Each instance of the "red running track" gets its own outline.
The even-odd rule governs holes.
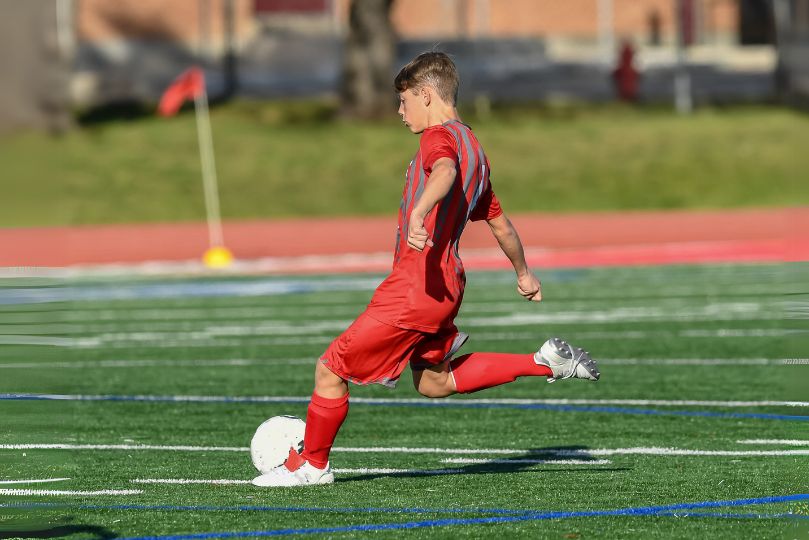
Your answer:
[[[728,211],[693,211],[517,215],[511,217],[522,238],[530,264],[537,267],[570,267],[696,263],[802,261],[809,260],[809,207],[784,209],[751,209]],[[207,230],[204,223],[159,224],[0,229],[0,266],[17,268],[62,267],[78,265],[134,264],[150,261],[179,261],[198,260],[207,247]],[[238,260],[274,258],[284,262],[283,271],[328,271],[334,267],[328,260],[347,254],[362,255],[353,262],[337,266],[344,270],[383,270],[389,267],[390,256],[366,257],[372,254],[391,254],[396,231],[395,217],[278,220],[226,222],[223,227],[226,243]],[[485,224],[470,224],[462,240],[462,252],[468,269],[508,268],[508,261],[500,253]],[[294,264],[306,258],[307,264]]]

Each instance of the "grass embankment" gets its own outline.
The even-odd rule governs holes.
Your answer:
[[[809,204],[809,158],[804,137],[809,131],[809,117],[789,110],[763,107],[702,110],[687,119],[663,110],[608,107],[555,110],[536,108],[496,110],[486,119],[464,114],[489,152],[497,194],[510,212],[746,207]],[[379,124],[349,123],[329,119],[330,110],[323,105],[236,102],[211,111],[223,217],[233,219],[387,214],[395,211],[401,193],[404,169],[417,148],[417,140],[391,115],[391,121]],[[37,134],[20,134],[3,139],[0,145],[0,185],[5,201],[0,227],[201,220],[205,218],[193,112],[169,119],[146,116],[135,120],[89,124],[59,139]]]

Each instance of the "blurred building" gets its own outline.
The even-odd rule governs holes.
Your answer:
[[[452,53],[465,75],[466,99],[484,94],[495,99],[544,99],[550,96],[570,96],[587,100],[612,98],[612,89],[607,76],[621,42],[630,39],[638,51],[638,66],[649,74],[643,80],[642,94],[663,100],[670,89],[670,71],[676,60],[677,6],[681,2],[685,24],[684,32],[698,83],[707,96],[731,92],[731,99],[756,99],[774,91],[770,76],[775,64],[770,0],[462,0],[395,0],[390,14],[400,41],[399,56],[402,63],[417,52],[437,46]],[[151,99],[186,64],[203,63],[212,89],[258,96],[306,96],[331,94],[340,75],[341,39],[347,30],[348,0],[153,0],[73,0],[79,46],[73,94],[80,103],[128,98]],[[746,69],[752,74],[747,82],[740,73]]]
[[[23,2],[0,2],[0,48],[5,52],[0,57],[0,133],[19,128],[35,128],[60,133],[70,125],[70,99],[68,91],[71,74],[71,60],[73,49],[72,28],[69,22],[69,6],[60,0],[27,0]]]
[[[437,46],[453,54],[464,75],[461,99],[488,98],[534,100],[560,97],[587,100],[605,100],[614,97],[609,76],[621,43],[628,38],[637,50],[637,65],[642,72],[640,96],[652,100],[669,99],[675,55],[677,5],[683,9],[689,63],[697,99],[753,100],[771,97],[775,90],[772,74],[776,65],[773,4],[790,4],[788,20],[805,12],[805,0],[395,0],[390,15],[399,38],[398,61],[403,63],[417,53]],[[52,89],[40,102],[62,102],[65,94],[74,105],[82,106],[129,100],[152,102],[178,73],[193,63],[204,66],[211,95],[236,92],[255,97],[334,96],[340,76],[342,39],[346,32],[350,0],[33,0],[1,3],[0,37],[6,50],[20,51],[2,60],[19,73],[19,81],[32,76],[21,53],[44,56],[67,67],[67,76],[60,79],[54,66],[48,72],[59,81],[37,86]],[[793,43],[788,67],[807,56]],[[798,21],[788,32],[794,43],[805,30]]]
[[[787,101],[809,108],[809,0],[782,0],[776,2],[774,11],[778,53],[778,68],[776,74],[776,79],[781,97]]]
[[[511,37],[520,36],[565,37],[586,42],[603,39],[605,33],[653,44],[670,43],[674,41],[676,27],[674,17],[676,0],[566,0],[562,2],[553,0],[454,0],[450,1],[406,0],[399,3],[394,10],[394,22],[403,35],[415,37],[455,36],[460,37]],[[736,0],[691,1],[694,36],[700,39],[719,39],[732,40],[737,32],[740,3]],[[438,7],[439,16],[426,19],[423,14]]]
[[[676,27],[674,17],[676,0],[496,0],[395,0],[391,14],[395,28],[402,39],[457,38],[567,37],[584,41],[602,39],[605,32],[652,44],[673,43]],[[192,47],[200,46],[221,47],[224,41],[227,4],[232,4],[237,39],[246,42],[260,25],[269,25],[313,33],[334,31],[340,33],[346,28],[349,0],[187,0],[174,0],[169,4],[159,0],[73,0],[77,5],[79,37],[88,42],[155,37],[180,41]],[[755,23],[740,18],[749,12],[754,17],[758,5],[766,8],[767,2],[740,0],[686,0],[689,5],[691,33],[695,41],[716,40],[735,41],[743,28]]]

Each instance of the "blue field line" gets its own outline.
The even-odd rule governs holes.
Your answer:
[[[146,511],[211,512],[258,512],[351,513],[408,514],[485,514],[508,515],[535,515],[537,510],[485,508],[470,509],[456,508],[401,508],[379,507],[304,507],[260,506],[169,505],[121,504],[115,505],[106,505],[36,502],[24,502],[20,503],[0,503],[0,509],[53,509]],[[681,512],[670,510],[656,513],[657,516],[678,517],[696,517],[742,519],[786,519],[809,520],[809,515],[789,513],[770,514],[754,513],[704,512]]]
[[[721,418],[809,421],[809,416],[771,414],[765,413],[734,413],[714,411],[661,410],[655,409],[640,409],[620,407],[569,405],[541,404],[515,404],[493,403],[465,403],[461,400],[439,402],[430,401],[406,403],[380,401],[366,404],[370,405],[383,406],[443,407],[456,408],[493,408],[543,410],[548,410],[562,412],[591,412],[613,414],[637,415],[676,416],[687,416]]]
[[[657,516],[678,517],[686,517],[691,518],[696,517],[715,518],[738,519],[782,519],[809,520],[809,515],[804,515],[789,513],[768,514],[752,513],[738,513],[716,512],[677,512],[672,511],[658,513]]]
[[[267,278],[245,280],[179,281],[148,283],[114,283],[88,286],[67,284],[57,287],[33,287],[5,288],[0,296],[0,305],[12,305],[57,302],[105,301],[159,299],[170,299],[274,296],[339,291],[356,291],[361,292],[372,291],[382,282],[382,277],[368,274],[355,276],[335,277],[321,279]]]
[[[479,403],[468,403],[458,399],[454,400],[434,401],[429,400],[408,402],[379,400],[371,402],[364,401],[352,402],[352,406],[361,406],[443,408],[505,409],[546,410],[560,412],[581,412],[628,415],[701,417],[714,418],[798,421],[809,421],[809,416],[762,413],[738,413],[714,411],[706,411],[642,409],[619,407],[545,404]],[[309,398],[298,398],[280,399],[269,401],[263,398],[246,396],[242,397],[215,397],[173,396],[103,395],[67,396],[27,393],[2,393],[0,400],[13,401],[29,400],[36,401],[100,401],[123,402],[166,402],[177,403],[242,404],[259,403],[264,405],[271,404],[295,404],[308,403]]]
[[[93,510],[126,510],[149,511],[246,512],[294,512],[317,513],[371,513],[394,514],[482,514],[519,515],[536,512],[535,510],[515,509],[483,508],[468,509],[460,508],[423,508],[413,507],[409,508],[375,507],[313,507],[248,505],[232,506],[198,505],[155,505],[133,504],[106,505],[34,502],[30,503],[23,502],[19,503],[0,503],[0,508],[13,509],[70,509]]]
[[[112,282],[84,285],[61,282],[55,286],[41,287],[5,287],[0,295],[0,305],[14,305],[59,302],[138,300],[152,299],[161,300],[165,299],[263,297],[338,291],[363,293],[375,290],[384,279],[384,275],[376,272],[324,276],[320,278],[292,277],[275,277],[244,279],[239,278],[210,280],[204,279],[192,279],[146,282]],[[545,276],[557,282],[572,282],[586,276],[588,271],[584,269],[557,269],[545,271]],[[511,277],[506,272],[486,272],[486,280],[479,279],[477,284],[490,283],[510,283]],[[484,272],[474,272],[481,276]]]
[[[176,535],[120,538],[119,540],[202,540],[220,538],[262,537],[296,535],[412,529],[438,527],[508,523],[587,517],[622,516],[648,516],[673,515],[672,511],[705,508],[717,508],[769,504],[809,500],[809,493],[791,495],[719,501],[710,501],[669,505],[617,509],[613,510],[533,512],[520,515],[457,519],[441,519],[399,523],[363,524],[335,527],[278,529],[258,531],[223,532]]]

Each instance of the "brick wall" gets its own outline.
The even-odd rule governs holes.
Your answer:
[[[79,40],[95,42],[122,39],[163,39],[182,42],[189,45],[194,45],[199,41],[202,34],[209,33],[212,41],[216,43],[223,41],[224,0],[77,0],[77,27]],[[243,36],[249,35],[253,28],[253,0],[234,0],[234,18],[237,35]],[[206,5],[210,15],[207,21],[202,18]]]
[[[391,17],[399,35],[404,38],[561,36],[595,39],[598,35],[598,0],[395,0]],[[126,38],[151,38],[177,40],[192,45],[200,40],[201,33],[209,32],[213,43],[221,42],[223,31],[223,0],[77,0],[78,38],[87,41],[102,41]],[[659,16],[661,34],[669,41],[673,33],[675,0],[613,0],[614,35],[644,38],[650,34],[650,18],[654,12]],[[738,0],[694,0],[698,34],[734,34],[738,23]],[[250,35],[255,25],[255,0],[234,0],[236,33],[242,38]],[[332,9],[345,29],[350,0],[316,0],[325,7],[324,17],[331,18]],[[207,23],[202,16],[203,6],[208,6],[210,19]],[[278,16],[276,11],[271,11],[266,17]]]
[[[598,0],[396,0],[392,14],[395,25],[401,36],[424,38],[448,36],[459,37],[566,36],[595,39],[598,35]],[[614,32],[616,36],[646,37],[650,31],[650,18],[654,12],[659,17],[662,34],[669,40],[673,36],[675,0],[612,0]],[[738,18],[738,0],[694,0],[696,23],[704,32],[726,34],[735,32]]]

